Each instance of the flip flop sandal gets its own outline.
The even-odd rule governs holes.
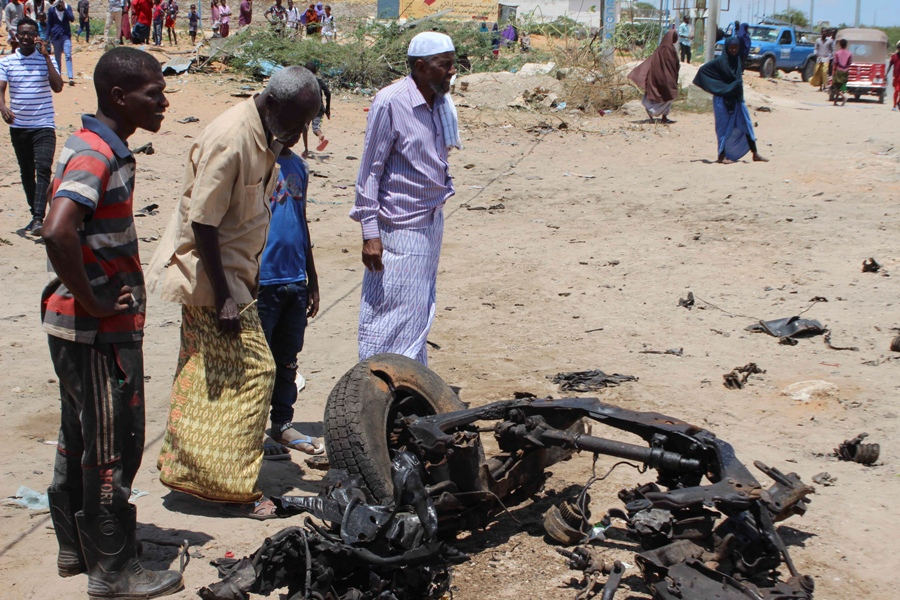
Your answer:
[[[290,460],[290,451],[281,444],[265,444],[264,449],[263,460],[272,461],[279,461]]]
[[[258,520],[266,520],[280,518],[275,512],[276,508],[273,502],[269,499],[265,497],[255,502],[244,504],[226,504],[220,507],[220,512],[224,515],[234,517],[240,517]]]
[[[317,446],[313,444],[313,437],[306,435],[293,441],[282,441],[276,440],[277,442],[290,449],[305,453],[306,454],[315,456],[322,455],[325,451],[325,446],[321,443]],[[299,447],[304,444],[307,444],[313,448],[313,452],[309,452]]]
[[[325,150],[329,143],[329,139],[323,139],[316,148],[316,151],[321,152]]]

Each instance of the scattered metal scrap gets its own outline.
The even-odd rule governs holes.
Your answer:
[[[836,477],[827,472],[822,472],[813,476],[812,479],[815,484],[820,485],[826,486],[826,487],[834,485],[837,481]]]
[[[767,371],[759,368],[756,363],[751,362],[741,367],[737,367],[727,374],[723,375],[724,383],[725,387],[729,389],[742,389],[747,382],[751,374],[762,374]]]
[[[136,211],[135,214],[136,217],[141,217],[152,216],[158,214],[159,205],[154,203],[146,206]]]
[[[846,461],[855,462],[865,465],[872,465],[878,460],[880,453],[880,445],[876,443],[863,444],[862,441],[869,435],[864,432],[853,438],[845,441],[838,446],[834,451],[835,455],[840,459]]]
[[[151,155],[155,153],[154,149],[151,142],[147,143],[133,149],[132,152],[134,154],[139,154],[143,153],[144,154]]]
[[[184,73],[188,71],[193,63],[197,60],[197,55],[192,56],[179,56],[170,58],[162,67],[162,71],[163,75],[172,75]]]
[[[863,261],[862,266],[862,272],[867,273],[877,273],[881,270],[881,266],[874,258],[870,258]]]
[[[832,350],[841,351],[859,351],[859,347],[846,347],[836,346],[832,344],[831,339],[831,331],[826,330],[824,338],[824,342],[827,347]]]
[[[559,553],[568,559],[567,564],[570,569],[583,571],[584,575],[581,581],[577,585],[583,589],[576,596],[576,600],[586,600],[595,596],[599,590],[601,600],[613,600],[615,593],[619,586],[626,567],[620,560],[609,561],[605,560],[598,549],[582,546],[571,552],[563,549],[556,549]],[[608,577],[605,583],[601,587],[599,579],[604,576]]]
[[[307,518],[303,527],[289,527],[268,538],[253,555],[240,559],[217,559],[213,563],[223,580],[203,588],[197,593],[205,600],[245,600],[249,593],[268,595],[277,589],[287,587],[289,598],[331,598],[343,600],[391,599],[396,600],[440,599],[450,588],[450,565],[464,562],[468,557],[436,539],[438,519],[434,504],[422,481],[423,471],[420,461],[410,452],[399,452],[391,465],[394,493],[393,500],[383,505],[367,504],[362,481],[344,471],[329,471],[326,491],[315,497],[273,497],[280,515],[308,513],[331,524],[331,530],[320,527]]]
[[[639,353],[644,354],[651,354],[672,355],[680,357],[683,356],[683,348],[679,347],[680,348],[673,348],[665,350],[653,350],[651,349],[639,351]]]
[[[593,370],[559,373],[554,376],[549,375],[546,377],[555,383],[559,384],[560,390],[581,392],[596,391],[604,388],[617,386],[623,382],[638,381],[637,377],[628,375],[616,374],[609,375],[598,369]]]
[[[814,588],[814,579],[797,572],[774,524],[793,515],[802,515],[806,510],[811,487],[804,485],[795,473],[785,474],[758,461],[754,465],[776,482],[767,490],[740,490],[741,484],[733,477],[728,477],[713,486],[694,487],[684,494],[671,487],[665,493],[655,482],[620,491],[619,498],[626,503],[625,509],[611,508],[600,522],[600,526],[609,527],[614,519],[625,521],[630,536],[637,539],[642,550],[636,556],[636,562],[656,600],[811,600]],[[596,594],[602,575],[609,575],[602,593],[602,600],[611,599],[621,581],[622,565],[618,560],[613,566],[603,557],[601,548],[582,545],[571,552],[561,551],[569,560],[569,567],[584,571],[577,600]],[[786,581],[779,580],[775,571],[783,560],[791,575]],[[731,482],[735,490],[729,497],[717,496],[723,482]],[[735,460],[735,472],[749,477],[749,472]]]
[[[695,305],[695,299],[693,293],[689,291],[686,298],[680,298],[678,304],[679,307],[683,307],[689,310]]]

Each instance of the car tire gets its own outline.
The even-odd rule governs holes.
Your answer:
[[[329,396],[324,413],[325,443],[331,467],[345,470],[362,478],[369,499],[379,503],[392,497],[391,462],[389,437],[397,414],[425,416],[466,409],[457,395],[438,375],[417,361],[395,354],[379,354],[357,364],[340,379]]]
[[[879,104],[883,104],[885,103],[886,91],[881,91],[878,97],[878,102]]]
[[[803,82],[808,82],[813,76],[815,69],[816,63],[810,59],[803,68],[801,72],[801,78]]]
[[[859,93],[853,93],[854,101],[859,101],[861,97],[861,94]]]
[[[759,72],[762,78],[770,78],[774,75],[775,69],[775,60],[770,56],[765,58],[761,64]]]

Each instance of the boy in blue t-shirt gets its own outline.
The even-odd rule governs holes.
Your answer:
[[[319,289],[306,215],[306,197],[309,174],[307,164],[287,147],[276,160],[281,168],[277,184],[270,200],[272,214],[267,242],[260,261],[260,287],[257,306],[261,324],[276,364],[276,375],[271,404],[271,436],[277,445],[266,444],[264,457],[268,459],[288,458],[289,454],[283,447],[315,455],[322,454],[326,448],[319,441],[292,428],[293,408],[297,398],[297,356],[302,349],[307,320],[317,314],[319,306]]]

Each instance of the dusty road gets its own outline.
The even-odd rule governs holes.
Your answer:
[[[817,578],[817,598],[893,599],[897,568],[900,431],[899,360],[863,364],[887,357],[893,327],[899,326],[900,256],[895,245],[900,226],[900,115],[870,101],[834,109],[811,87],[789,80],[768,83],[751,76],[760,149],[772,162],[716,166],[712,114],[672,114],[677,123],[669,127],[643,125],[639,116],[576,117],[563,112],[550,115],[483,108],[460,108],[466,148],[450,157],[457,193],[446,207],[447,223],[439,280],[438,315],[432,335],[431,367],[473,403],[510,397],[514,391],[560,395],[545,375],[595,367],[640,378],[601,395],[605,400],[640,410],[658,410],[701,425],[732,443],[745,463],[758,459],[806,479],[826,470],[838,479],[832,487],[818,487],[807,516],[789,521],[782,528],[800,570]],[[55,378],[39,323],[38,298],[46,279],[44,246],[15,233],[29,220],[7,131],[0,131],[0,279],[0,399],[2,496],[14,495],[19,486],[46,489],[52,470],[58,414]],[[320,433],[324,402],[336,379],[356,362],[355,335],[361,272],[359,227],[348,219],[369,100],[336,94],[327,158],[312,164],[310,215],[324,308],[310,327],[300,365],[308,380],[295,417],[304,431]],[[224,519],[169,492],[158,482],[156,464],[178,349],[179,308],[152,298],[145,339],[147,387],[147,450],[134,487],[149,493],[136,500],[147,565],[158,568],[174,561],[174,543],[187,537],[200,551],[186,570],[184,599],[217,578],[208,560],[230,551],[241,557],[289,522]],[[564,561],[542,538],[539,516],[554,494],[588,479],[591,459],[582,455],[553,469],[542,497],[512,510],[522,525],[508,517],[462,542],[474,559],[456,570],[456,598],[573,598]],[[152,140],[156,154],[139,156],[135,208],[158,202],[160,214],[138,219],[143,261],[149,261],[179,192],[186,150],[205,125],[240,98],[231,97],[244,84],[225,74],[169,77],[171,109],[159,135],[135,134],[132,147]],[[85,577],[62,580],[55,575],[55,541],[47,514],[4,504],[0,509],[0,574],[5,598],[71,598],[83,595]],[[756,320],[792,316],[808,308],[814,296],[827,297],[804,314],[830,327],[835,345],[859,347],[858,352],[829,350],[818,336],[787,347],[770,337],[743,330]],[[296,460],[264,464],[263,488],[266,493],[316,493],[321,477]],[[59,149],[82,113],[94,109],[90,80],[57,95]],[[882,458],[874,468],[839,462],[828,455],[836,444],[865,430],[882,446]],[[621,468],[592,493],[595,515],[616,504],[617,489],[653,478]],[[837,391],[800,402],[780,393],[787,385],[806,380],[830,381]],[[752,360],[766,370],[741,391],[723,388],[721,375]],[[97,55],[78,53],[75,72],[89,73]],[[861,273],[861,262],[871,256],[884,266],[879,274]],[[676,305],[690,290],[699,300],[691,311]],[[643,597],[638,577],[626,578],[633,598]],[[533,128],[542,121],[555,124],[565,118],[568,130]],[[683,347],[683,357],[639,353]],[[610,554],[632,562],[626,546]],[[200,123],[174,122],[195,115]]]

